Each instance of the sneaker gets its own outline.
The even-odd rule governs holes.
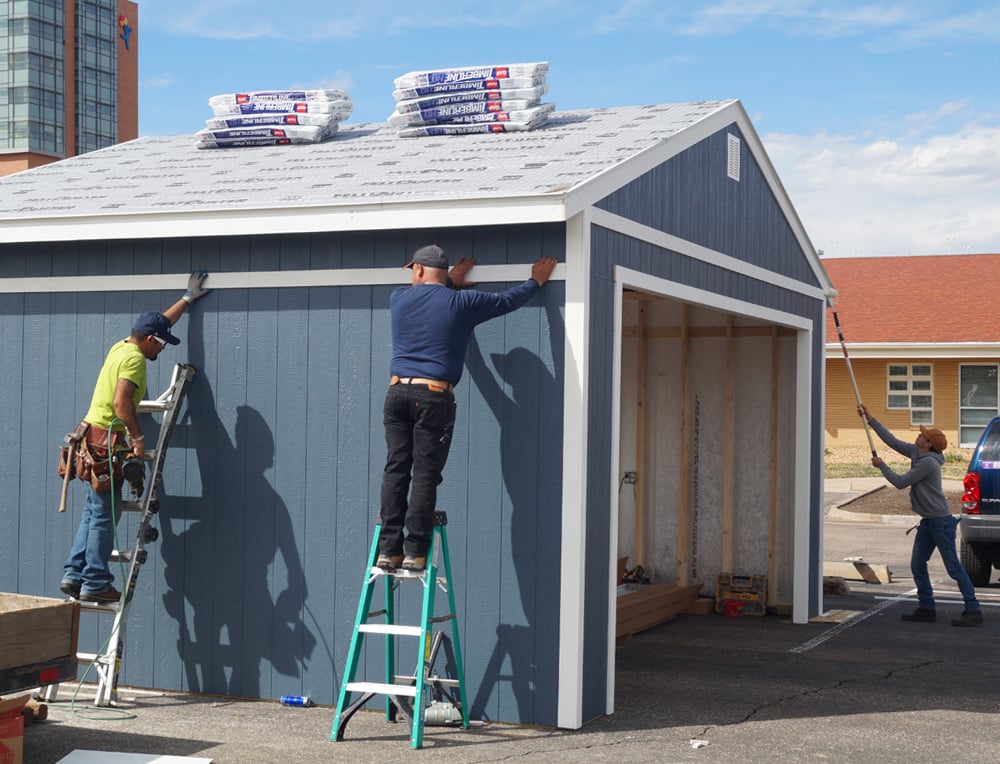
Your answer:
[[[408,554],[404,559],[402,564],[403,570],[416,571],[421,571],[425,569],[426,563],[426,557],[416,557]]]
[[[79,598],[81,590],[81,586],[79,582],[68,580],[62,580],[59,585],[59,588],[62,593],[73,598]]]
[[[403,561],[403,555],[390,555],[382,553],[378,557],[376,561],[376,567],[385,570],[391,570],[399,568]]]
[[[902,620],[908,622],[916,622],[931,623],[936,622],[936,611],[932,609],[918,608],[911,613],[905,614],[902,615]]]
[[[982,625],[983,620],[981,611],[963,611],[960,617],[952,619],[951,624],[954,626],[964,627],[965,626],[977,626]]]
[[[103,591],[94,593],[88,592],[81,592],[79,598],[81,601],[92,602],[102,604],[112,604],[120,601],[121,593],[113,587],[109,587],[108,589]]]

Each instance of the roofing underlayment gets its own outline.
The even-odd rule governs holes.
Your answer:
[[[517,133],[415,138],[401,138],[386,124],[342,124],[337,136],[323,143],[209,151],[197,149],[194,135],[141,138],[0,179],[0,228],[28,220],[250,210],[287,209],[560,195],[680,133],[686,128],[737,101],[719,101],[555,112],[543,128]]]

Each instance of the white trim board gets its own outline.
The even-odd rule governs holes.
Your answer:
[[[237,289],[383,285],[401,285],[410,283],[410,271],[403,268],[349,268],[345,269],[258,271],[250,272],[211,272],[205,286],[210,289]],[[159,291],[185,288],[189,274],[146,274],[0,278],[0,293],[18,294],[39,293],[94,293],[128,291]],[[512,265],[484,265],[474,267],[468,276],[477,283],[520,282],[531,277],[531,264]],[[566,279],[566,265],[560,262],[550,278],[557,281]]]
[[[595,208],[591,216],[592,223],[607,229],[633,238],[751,278],[820,300],[825,300],[825,292],[819,288],[699,245],[609,212]]]
[[[888,360],[901,359],[959,359],[976,358],[995,359],[1000,357],[1000,343],[992,342],[951,342],[929,343],[848,343],[850,358],[855,359],[863,358]],[[829,343],[825,343],[825,358],[829,360],[843,358],[843,349],[839,342]]]
[[[565,290],[564,412],[562,479],[563,483],[561,537],[557,727],[578,730],[582,725],[585,617],[586,483],[587,470],[589,333],[590,223],[586,212],[568,222],[566,241],[566,262],[574,265],[567,276]]]
[[[43,217],[13,221],[0,221],[0,243],[19,243],[106,240],[237,236],[353,231],[440,228],[467,226],[561,222],[566,219],[563,194],[550,194],[498,199],[454,199],[415,203],[379,203],[364,205],[197,211],[180,217],[176,212],[116,214],[61,217]]]

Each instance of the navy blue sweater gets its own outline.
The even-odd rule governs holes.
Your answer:
[[[474,326],[513,311],[525,304],[541,287],[533,278],[502,292],[495,293],[472,290],[456,290],[440,284],[424,283],[398,288],[390,296],[393,349],[390,373],[397,376],[426,378],[457,384],[461,377],[468,345]]]

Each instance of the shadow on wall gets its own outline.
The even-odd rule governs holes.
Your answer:
[[[185,523],[185,518],[160,518],[161,536],[167,591],[162,597],[167,612],[178,624],[177,650],[186,671],[186,690],[252,698],[270,696],[270,683],[260,681],[265,659],[280,675],[300,678],[316,644],[316,637],[303,622],[307,586],[287,507],[265,475],[274,458],[274,434],[260,413],[250,406],[238,406],[233,443],[216,408],[209,380],[196,374],[188,396],[186,417],[197,436],[194,440],[203,489],[201,497],[173,503],[185,505],[190,520],[182,532],[174,533],[172,522]],[[191,361],[197,370],[204,353],[201,316],[195,311],[189,332]],[[281,583],[279,555],[284,565],[285,583]]]
[[[556,724],[558,648],[553,637],[558,633],[558,603],[561,519],[558,510],[545,512],[540,504],[539,483],[555,479],[544,472],[537,449],[531,446],[540,442],[540,431],[550,425],[553,414],[561,424],[562,408],[554,412],[552,402],[562,400],[561,383],[537,354],[522,347],[490,355],[493,367],[510,388],[509,395],[487,365],[475,334],[470,342],[467,363],[471,375],[501,427],[501,468],[505,488],[510,500],[510,540],[512,559],[524,622],[499,624],[496,630],[497,640],[485,670],[484,678],[469,709],[473,719],[488,719],[486,709],[489,698],[506,681],[517,705],[520,719],[531,719],[540,724]],[[547,308],[552,359],[561,358],[562,319],[558,309],[550,304]],[[539,623],[544,618],[555,619],[550,623]]]

